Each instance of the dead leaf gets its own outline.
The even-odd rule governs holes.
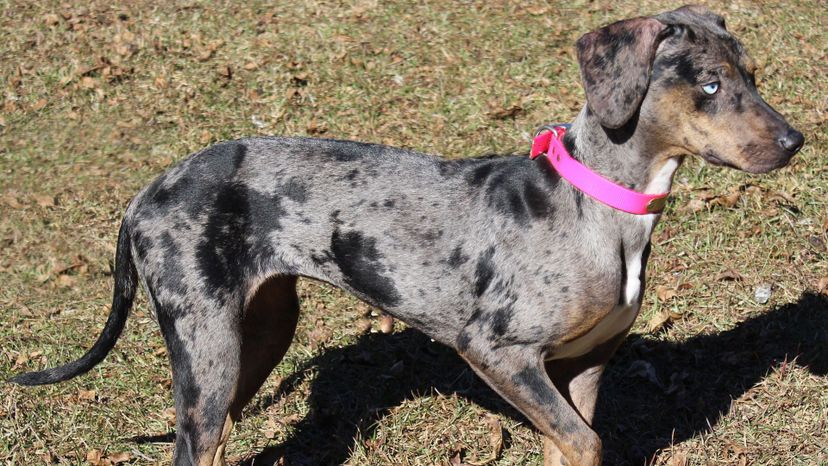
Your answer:
[[[48,102],[46,98],[41,98],[31,106],[34,111],[38,111],[42,109],[46,106]]]
[[[380,318],[380,331],[385,334],[389,334],[393,332],[394,328],[394,320],[392,316],[385,314]]]
[[[321,134],[327,132],[327,127],[323,124],[319,124],[315,118],[308,123],[307,128],[308,133],[312,135]]]
[[[718,281],[744,281],[744,276],[733,268],[729,268],[716,275],[715,280]]]
[[[491,117],[495,119],[502,120],[515,117],[520,114],[524,112],[524,108],[517,104],[513,104],[513,105],[506,107],[495,108],[486,113]]]
[[[357,333],[360,334],[366,333],[370,331],[372,326],[371,321],[368,319],[363,318],[358,320],[357,325]]]
[[[78,393],[78,399],[84,401],[95,401],[96,397],[96,391],[94,390],[79,390]]]
[[[776,202],[780,204],[795,204],[795,200],[792,195],[786,192],[782,191],[771,191],[768,197],[768,200]]]
[[[252,62],[249,62],[244,65],[244,69],[248,71],[256,70],[259,66],[257,63],[250,61]]]
[[[62,274],[58,276],[57,282],[60,287],[70,287],[74,285],[77,279],[73,276],[65,274]]]
[[[673,288],[664,285],[660,285],[656,287],[656,293],[658,298],[662,301],[667,301],[677,296],[678,294],[677,290]]]
[[[275,421],[269,418],[265,423],[264,427],[263,432],[266,438],[271,439],[275,439],[278,428]]]
[[[197,56],[197,61],[203,62],[207,61],[212,58],[216,50],[212,50],[208,49],[203,51]]]
[[[51,13],[43,15],[43,20],[46,25],[51,26],[57,25],[60,21],[59,16],[56,14]]]
[[[311,349],[315,349],[325,344],[332,338],[333,334],[331,330],[325,327],[321,327],[322,323],[317,323],[317,328],[310,332],[309,336],[310,344]]]
[[[89,76],[84,76],[80,81],[80,86],[85,89],[93,89],[99,86],[97,80]]]
[[[109,460],[116,464],[126,462],[130,460],[131,458],[130,454],[127,452],[117,452],[107,457]]]
[[[203,130],[199,137],[199,142],[206,145],[212,141],[212,134],[207,130]]]
[[[94,465],[96,465],[100,462],[102,458],[102,454],[100,450],[94,449],[93,449],[88,452],[86,456],[86,460]]]
[[[12,194],[7,194],[3,199],[5,204],[12,208],[13,209],[19,209],[23,207],[23,205],[18,201],[16,196]]]
[[[828,276],[825,276],[818,280],[817,285],[817,292],[823,294],[828,295]]]
[[[33,195],[32,197],[39,206],[44,207],[51,207],[55,206],[55,201],[53,196],[45,195]]]
[[[686,207],[692,212],[698,212],[706,208],[706,202],[700,199],[692,199],[687,203]]]
[[[224,65],[220,67],[219,68],[218,72],[220,77],[227,80],[232,80],[233,76],[233,71],[231,66],[229,65]]]
[[[668,466],[687,466],[687,456],[686,452],[675,452],[671,457],[668,463],[667,462]]]
[[[160,417],[165,421],[166,421],[168,425],[175,425],[176,421],[176,411],[174,407],[170,407],[165,409],[160,413]]]
[[[22,367],[24,365],[29,361],[29,356],[23,353],[20,353],[17,357],[15,361],[14,368]]]
[[[728,208],[735,206],[737,204],[741,194],[741,193],[737,191],[726,195],[719,196],[712,200],[711,203],[713,205],[719,205]]]
[[[653,333],[657,332],[662,329],[665,325],[671,321],[670,314],[664,311],[659,311],[652,316],[648,322],[647,328],[649,333]]]

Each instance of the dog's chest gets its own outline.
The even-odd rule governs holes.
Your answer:
[[[608,303],[606,313],[594,326],[585,333],[552,349],[547,355],[547,359],[559,359],[576,357],[584,355],[597,346],[626,331],[632,324],[639,312],[641,302],[643,271],[648,254],[647,244],[628,252],[622,265],[624,271],[617,302],[613,305]]]

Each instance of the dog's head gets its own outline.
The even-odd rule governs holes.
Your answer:
[[[754,83],[756,66],[737,39],[726,30],[723,18],[700,6],[687,6],[652,17],[644,17],[621,21],[584,35],[577,41],[577,52],[589,110],[605,128],[617,129],[632,123],[656,135],[658,142],[670,152],[698,155],[710,162],[756,173],[766,172],[786,165],[803,144],[805,138],[761,98]]]

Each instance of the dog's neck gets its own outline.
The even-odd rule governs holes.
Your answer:
[[[596,116],[585,106],[565,136],[565,144],[572,156],[594,171],[619,184],[640,192],[650,194],[662,193],[670,191],[674,173],[683,160],[682,156],[671,152],[662,146],[638,124],[637,114],[624,126],[615,130],[602,127]]]

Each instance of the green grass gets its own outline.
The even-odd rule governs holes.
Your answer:
[[[92,343],[108,314],[115,237],[122,210],[132,195],[172,163],[211,142],[256,134],[318,135],[386,143],[455,158],[490,152],[526,152],[531,131],[541,123],[572,119],[584,101],[572,45],[580,34],[617,19],[662,11],[677,5],[653,0],[626,4],[578,1],[529,7],[510,2],[245,2],[129,2],[117,7],[98,0],[78,8],[61,2],[0,0],[0,315],[0,372],[4,376],[74,359]],[[608,464],[828,464],[828,303],[816,288],[828,271],[828,175],[823,156],[828,148],[826,71],[828,13],[819,1],[779,4],[746,1],[715,6],[760,64],[760,91],[807,138],[806,147],[791,166],[761,177],[715,168],[693,159],[680,168],[672,202],[656,233],[644,308],[632,335],[608,368],[596,419]],[[294,346],[246,412],[229,445],[229,457],[238,461],[265,452],[255,465],[285,459],[286,464],[449,464],[455,457],[467,463],[489,457],[500,433],[505,445],[492,465],[541,464],[541,439],[528,423],[480,382],[453,353],[398,323],[394,335],[373,333],[379,323],[366,305],[327,286],[306,282],[301,287],[303,314]],[[55,386],[32,389],[0,384],[0,460],[8,464],[85,464],[92,449],[105,459],[126,451],[132,463],[169,463],[171,451],[170,375],[161,338],[142,297],[131,315],[126,332],[106,361],[81,378]],[[771,301],[758,305],[752,297],[757,284],[773,284]],[[678,317],[664,328],[648,331],[648,324],[660,311]],[[735,192],[740,196],[730,208],[718,200]],[[656,289],[677,290],[677,295],[661,301]],[[742,277],[731,281],[721,274],[731,268]],[[497,112],[513,108],[515,116],[497,119]]]

